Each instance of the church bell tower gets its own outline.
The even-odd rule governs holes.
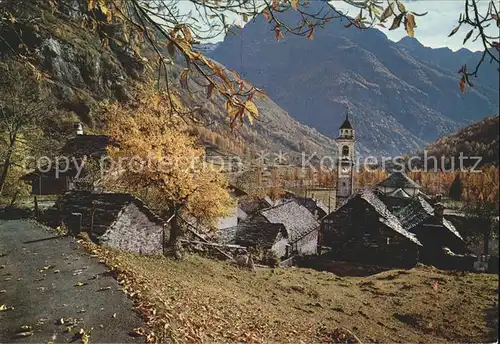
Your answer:
[[[338,148],[337,163],[337,178],[336,201],[336,208],[338,208],[352,195],[354,188],[354,177],[355,153],[355,132],[350,122],[347,113],[345,120],[339,129],[339,136],[336,140]]]

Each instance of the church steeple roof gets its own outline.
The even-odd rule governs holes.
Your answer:
[[[348,114],[346,112],[346,118],[342,125],[341,124],[340,129],[353,129],[353,128],[348,118]]]

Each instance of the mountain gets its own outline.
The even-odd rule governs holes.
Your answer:
[[[73,121],[78,120],[83,121],[86,132],[98,132],[102,124],[102,119],[99,112],[99,103],[116,100],[125,102],[131,99],[130,95],[134,85],[143,82],[147,79],[143,58],[139,58],[130,50],[111,39],[108,46],[104,44],[98,34],[82,25],[82,16],[88,5],[87,1],[73,1],[74,6],[69,7],[63,2],[55,1],[49,2],[27,0],[23,2],[15,24],[24,36],[4,35],[9,41],[0,41],[0,57],[2,62],[16,61],[11,47],[22,47],[21,42],[27,45],[27,49],[36,52],[32,57],[32,64],[37,65],[48,79],[52,94],[60,105],[61,118],[50,131],[56,131],[62,135],[59,144],[63,143],[65,137],[73,135]],[[256,154],[261,151],[280,151],[298,153],[302,151],[328,153],[337,149],[334,141],[292,118],[268,97],[258,96],[254,99],[260,110],[261,121],[252,126],[246,125],[232,132],[226,117],[225,100],[219,95],[215,94],[210,101],[206,99],[206,90],[195,83],[190,83],[190,92],[182,89],[178,80],[184,66],[180,63],[172,66],[169,70],[172,80],[172,90],[180,95],[183,103],[189,105],[201,105],[203,115],[202,119],[208,126],[193,127],[193,132],[199,133],[204,144],[229,152],[240,154]],[[197,48],[206,52],[217,45],[205,44]],[[114,28],[114,34],[123,40],[120,31]],[[28,18],[35,17],[38,21],[24,21],[24,15]]]
[[[491,114],[496,113],[499,105],[498,70],[485,78],[486,70],[478,80],[472,80],[475,86],[462,95],[458,86],[458,70],[463,63],[473,61],[477,55],[464,49],[454,53],[448,49],[432,49],[424,47],[416,39],[404,39],[399,42],[392,42],[381,32],[375,29],[360,30],[344,27],[345,21],[335,20],[316,30],[314,40],[287,34],[284,40],[276,41],[265,18],[261,15],[233,35],[228,35],[220,45],[209,55],[217,61],[238,72],[249,81],[265,90],[273,100],[294,118],[328,136],[335,137],[347,109],[357,133],[358,150],[361,154],[396,155],[414,151],[442,136]],[[292,11],[281,14],[281,19],[290,24],[296,21],[298,14]],[[322,2],[312,2],[311,6],[322,6]],[[423,16],[418,24],[425,25]]]
[[[453,157],[458,158],[462,152],[464,157],[482,157],[481,164],[494,164],[498,166],[499,162],[499,115],[488,117],[469,126],[460,129],[455,133],[449,136],[443,137],[427,146],[426,148],[428,156],[445,157]],[[475,160],[469,161],[473,164]]]
[[[220,43],[221,42],[218,42],[214,43],[202,43],[194,45],[193,48],[198,51],[202,52],[206,54],[216,49]]]

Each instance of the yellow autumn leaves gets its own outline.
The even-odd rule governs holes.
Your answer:
[[[233,97],[226,101],[225,106],[228,115],[231,121],[231,126],[234,127],[237,119],[243,120],[244,117],[248,118],[249,122],[253,124],[255,119],[259,119],[259,113],[257,105],[251,100],[247,100],[243,103],[239,98]]]

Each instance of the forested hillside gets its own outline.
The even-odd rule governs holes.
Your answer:
[[[461,152],[466,157],[482,157],[482,164],[499,164],[499,115],[488,117],[469,126],[464,127],[460,129],[455,133],[449,136],[446,136],[427,146],[428,155],[439,157],[443,156],[448,157],[459,157]],[[474,164],[474,161],[469,162]]]

